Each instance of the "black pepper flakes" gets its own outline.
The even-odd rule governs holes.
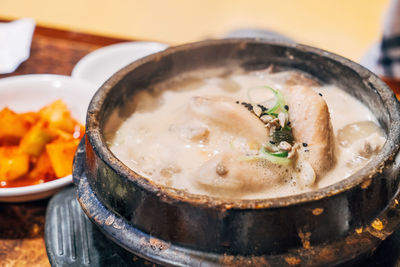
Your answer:
[[[236,104],[239,104],[241,102],[237,101],[236,100]]]
[[[302,143],[303,147],[307,147],[308,145],[308,144],[304,142]]]
[[[322,93],[317,93],[322,97],[323,96]]]
[[[289,106],[287,105],[285,105],[284,108],[288,111],[289,110]]]
[[[307,149],[305,149],[304,152],[309,152],[309,150]]]
[[[269,143],[273,144],[277,144],[273,141],[269,141]]]
[[[241,102],[241,106],[242,105],[250,111],[253,111],[253,105],[249,103],[243,102]]]
[[[262,113],[268,110],[269,109],[264,106],[260,104],[257,104],[257,106],[261,109]]]

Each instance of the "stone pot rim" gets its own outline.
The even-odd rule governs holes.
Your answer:
[[[381,172],[393,161],[399,150],[400,140],[400,105],[391,89],[371,71],[348,59],[327,51],[309,46],[278,40],[272,40],[245,38],[237,38],[233,39],[210,40],[186,44],[169,48],[161,52],[145,57],[126,66],[116,73],[101,86],[92,99],[88,108],[86,123],[86,132],[87,138],[96,154],[123,179],[127,179],[134,183],[141,188],[158,196],[165,202],[186,202],[196,206],[217,207],[223,209],[249,209],[280,208],[319,200],[343,193],[359,186],[367,186],[376,174]],[[369,87],[377,92],[381,98],[390,116],[387,139],[382,149],[368,165],[347,178],[329,186],[313,191],[290,196],[275,198],[243,200],[235,199],[227,199],[189,193],[183,190],[166,187],[155,183],[126,166],[111,152],[106,143],[105,138],[100,127],[100,114],[105,100],[116,84],[128,74],[143,64],[153,61],[158,61],[163,57],[185,50],[195,49],[205,46],[227,44],[245,46],[250,43],[258,43],[295,49],[337,62],[355,71]]]

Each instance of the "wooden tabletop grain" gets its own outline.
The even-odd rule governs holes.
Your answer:
[[[44,229],[46,208],[49,199],[26,203],[0,203],[0,266],[50,266],[46,253],[44,239]],[[17,70],[13,73],[5,75],[0,75],[0,78],[25,74],[57,74],[70,75],[75,64],[84,56],[95,49],[108,45],[128,40],[86,34],[42,27],[36,27],[32,42],[30,58],[25,62],[21,64]]]

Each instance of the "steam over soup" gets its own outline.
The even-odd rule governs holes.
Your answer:
[[[334,86],[322,85],[296,71],[272,72],[268,69],[254,72],[235,71],[230,74],[214,71],[188,73],[136,94],[131,104],[134,111],[130,117],[119,123],[115,112],[105,127],[106,138],[112,152],[130,168],[159,184],[185,190],[191,193],[221,197],[249,199],[287,196],[317,189],[338,182],[365,166],[383,146],[385,139],[376,119],[369,109],[344,91]]]

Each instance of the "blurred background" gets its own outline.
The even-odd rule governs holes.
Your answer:
[[[205,39],[222,37],[233,30],[241,28],[255,28],[271,30],[287,36],[298,42],[316,46],[339,54],[354,60],[358,61],[373,43],[379,40],[381,35],[381,18],[390,0],[326,0],[322,1],[318,0],[258,0],[163,0],[116,0],[112,1],[104,0],[0,0],[0,19],[13,19],[28,17],[35,19],[38,25],[102,35],[140,40],[147,40],[178,44]]]

